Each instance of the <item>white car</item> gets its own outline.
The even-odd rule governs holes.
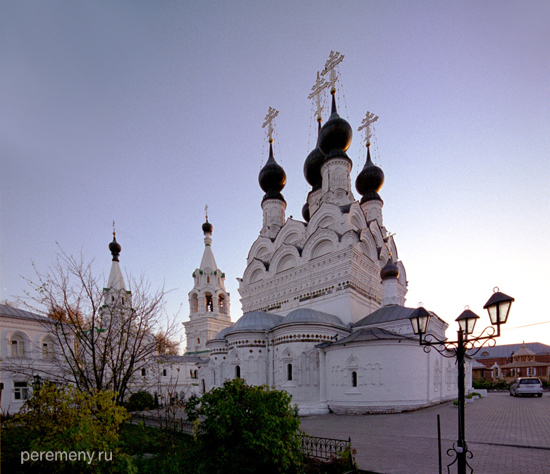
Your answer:
[[[510,387],[510,396],[529,395],[535,396],[542,397],[543,391],[543,387],[540,379],[531,377],[524,378],[518,378],[514,381]]]

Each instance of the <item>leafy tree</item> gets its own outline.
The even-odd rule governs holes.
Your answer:
[[[147,381],[139,375],[141,369],[150,366],[153,356],[158,353],[159,346],[156,334],[161,333],[165,341],[171,341],[178,328],[175,318],[167,318],[164,312],[164,290],[153,292],[147,282],[128,278],[130,288],[104,288],[100,281],[102,277],[95,276],[92,270],[92,262],[85,263],[83,256],[76,258],[61,251],[55,263],[44,273],[35,268],[36,278],[27,280],[31,288],[27,295],[31,302],[29,309],[36,313],[44,316],[44,326],[55,341],[55,356],[49,360],[49,364],[36,366],[27,360],[11,361],[11,369],[20,374],[34,375],[38,373],[42,378],[76,384],[79,390],[90,393],[109,390],[115,392],[118,404],[124,401],[129,385],[138,384],[145,388]]]
[[[197,460],[199,467],[199,472],[224,474],[229,472],[270,474],[294,472],[301,460],[299,422],[297,406],[291,406],[291,397],[287,392],[276,390],[263,386],[248,386],[241,378],[224,382],[223,387],[213,389],[199,398],[192,396],[186,406],[186,412],[189,420],[196,422]]]
[[[27,440],[26,452],[37,452],[68,453],[65,459],[60,454],[57,461],[48,460],[34,461],[26,459],[26,463],[34,472],[37,468],[42,472],[59,472],[100,473],[119,472],[134,473],[136,470],[130,457],[122,453],[119,443],[120,425],[130,417],[128,413],[123,407],[116,405],[114,392],[105,392],[85,393],[70,385],[59,387],[52,383],[47,382],[39,389],[35,391],[32,398],[28,400],[17,415],[7,423],[3,433],[10,437],[8,433],[24,430]],[[70,460],[69,455],[71,453],[86,453],[87,460]],[[18,461],[25,459],[17,452]],[[99,460],[100,452],[104,453],[103,460]]]
[[[179,342],[171,339],[165,332],[166,331],[160,330],[155,336],[157,343],[157,349],[159,354],[166,355],[178,355]]]

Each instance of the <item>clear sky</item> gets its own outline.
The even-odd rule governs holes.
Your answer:
[[[275,157],[287,172],[287,215],[299,218],[309,188],[303,176],[303,162],[315,143],[316,127],[308,94],[331,49],[344,54],[338,86],[339,112],[357,130],[367,110],[379,114],[373,146],[374,160],[384,170],[386,181],[380,193],[384,201],[384,225],[393,233],[409,280],[408,306],[416,307],[419,301],[451,324],[450,338],[456,328],[454,320],[467,304],[489,324],[482,307],[496,286],[516,299],[509,323],[499,343],[550,342],[550,309],[546,297],[550,291],[550,132],[550,9],[544,1],[285,1],[94,0],[0,1],[0,232],[1,300],[22,297],[33,263],[43,271],[53,262],[59,245],[68,254],[82,253],[106,279],[110,268],[109,244],[115,219],[123,269],[135,276],[145,275],[153,286],[168,289],[167,309],[183,321],[188,318],[187,294],[193,285],[192,272],[199,265],[204,247],[202,230],[205,203],[214,228],[213,249],[232,299],[232,320],[241,316],[237,279],[243,275],[248,249],[259,234],[262,218],[258,172],[267,159],[266,137],[261,125],[270,105],[280,111],[275,123]],[[353,181],[365,162],[362,137],[356,132],[348,154],[354,162]]]

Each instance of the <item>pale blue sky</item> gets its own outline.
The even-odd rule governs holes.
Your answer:
[[[54,261],[57,241],[68,254],[82,251],[100,273],[109,274],[110,256],[107,248],[115,219],[123,269],[169,290],[168,311],[175,312],[183,301],[180,321],[188,319],[187,295],[204,246],[201,229],[206,202],[214,228],[213,249],[232,298],[232,320],[241,315],[236,278],[242,276],[248,250],[261,228],[261,191],[256,178],[268,155],[262,121],[270,105],[281,111],[276,121],[275,157],[287,172],[287,214],[299,219],[308,189],[302,171],[305,158],[314,145],[316,130],[308,94],[331,49],[345,54],[338,89],[340,112],[356,130],[368,109],[380,116],[375,128],[374,159],[384,170],[386,181],[380,193],[384,201],[384,222],[395,238],[409,281],[408,305],[415,307],[419,301],[452,324],[467,303],[487,323],[482,307],[495,285],[516,298],[509,326],[500,342],[550,342],[550,311],[544,299],[550,287],[549,223],[550,149],[550,35],[547,26],[550,11],[544,2],[336,1],[94,1],[0,1],[0,198],[0,298],[23,296],[24,278],[32,276],[32,260],[42,270]],[[352,180],[365,163],[360,134],[356,132],[349,154],[354,162]]]

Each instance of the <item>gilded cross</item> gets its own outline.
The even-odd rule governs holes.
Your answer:
[[[321,94],[329,85],[325,79],[320,77],[320,72],[317,72],[317,78],[315,83],[312,88],[312,92],[309,94],[308,99],[313,99],[316,105],[316,111],[315,111],[318,121],[321,121],[321,116],[323,108],[322,102],[322,98]]]
[[[359,126],[358,131],[364,130],[364,135],[367,146],[370,146],[370,140],[372,136],[372,124],[377,121],[379,117],[372,113],[367,111],[366,115],[362,122],[360,128]]]
[[[321,74],[321,75],[325,76],[328,72],[329,76],[328,84],[330,85],[331,91],[335,91],[335,85],[338,75],[335,69],[338,64],[346,57],[338,52],[331,51],[329,55],[329,59],[326,61],[324,69]]]
[[[268,140],[271,144],[273,142],[273,138],[272,137],[274,129],[273,128],[273,119],[278,115],[279,111],[271,107],[269,107],[268,112],[265,118],[263,123],[262,128],[265,128],[267,125],[267,130]]]

